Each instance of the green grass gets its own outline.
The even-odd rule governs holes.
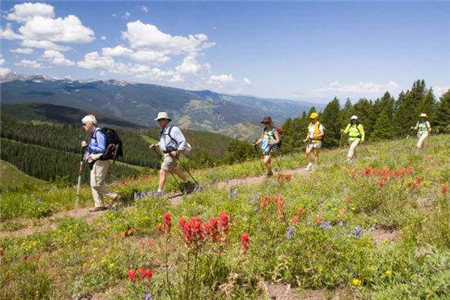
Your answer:
[[[14,166],[6,161],[0,160],[0,174],[1,172],[0,181],[0,187],[2,191],[23,189],[24,187],[28,188],[32,188],[38,186],[42,186],[48,184],[47,182],[38,179],[30,176],[24,173],[19,170]]]
[[[185,299],[214,298],[259,299],[264,293],[257,283],[263,280],[287,285],[300,290],[345,290],[355,297],[365,299],[444,299],[450,292],[450,259],[449,196],[443,194],[443,184],[450,185],[450,136],[433,136],[428,139],[424,151],[418,154],[413,150],[414,140],[391,141],[368,146],[370,155],[359,149],[360,160],[354,165],[345,164],[345,148],[322,152],[323,167],[305,176],[293,176],[292,180],[265,179],[261,184],[224,189],[207,186],[200,192],[189,196],[179,205],[173,208],[166,199],[148,197],[135,201],[128,210],[109,211],[91,225],[81,220],[68,218],[60,221],[55,230],[21,238],[5,238],[0,241],[0,247],[4,249],[2,265],[0,298],[25,298],[29,295],[55,299],[84,297],[111,289],[109,297],[116,299],[139,299],[149,292],[157,299]],[[178,219],[199,216],[204,222],[223,211],[229,215],[230,225],[227,239],[218,244],[209,239],[197,244],[186,245],[178,226]],[[27,211],[25,204],[38,197],[56,210],[69,209],[73,190],[55,189],[28,194],[12,193],[4,195],[8,203],[20,204],[23,211]],[[212,181],[246,177],[262,173],[258,162],[252,161],[241,164],[193,172],[204,186]],[[133,190],[144,191],[156,188],[157,177],[148,177],[114,189],[130,196]],[[302,153],[280,158],[284,171],[306,165]],[[152,268],[152,280],[140,279],[133,282],[127,279],[128,269]],[[394,231],[399,240],[377,243],[372,237],[375,230]],[[155,226],[163,223],[162,216],[167,210],[171,212],[172,224],[170,235],[159,233]],[[241,236],[244,232],[249,234],[249,249],[241,251]],[[16,211],[8,216],[11,221],[28,215]],[[89,203],[89,191],[86,187],[83,191],[83,203]],[[282,194],[284,199],[282,209],[273,196]],[[270,206],[262,207],[264,196],[270,196]],[[132,227],[137,232],[121,238]],[[355,233],[358,227],[363,231],[358,239]],[[169,188],[176,188],[169,180]],[[296,215],[300,221],[293,222]],[[32,271],[32,280],[27,279]],[[34,259],[38,253],[41,259]],[[27,254],[27,260],[20,259]]]

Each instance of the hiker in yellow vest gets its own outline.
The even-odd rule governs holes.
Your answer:
[[[429,121],[427,120],[428,118],[427,114],[423,113],[420,115],[420,119],[415,126],[411,126],[412,131],[413,130],[418,130],[417,134],[418,138],[417,149],[419,150],[421,149],[425,139],[426,139],[431,131],[431,127]]]
[[[322,139],[324,135],[324,126],[318,121],[319,115],[315,112],[310,115],[311,122],[308,126],[308,133],[304,142],[307,143],[306,152],[306,157],[308,164],[306,168],[307,172],[308,171],[312,170],[313,166],[312,162],[310,160],[310,156],[311,150],[314,155],[315,165],[318,166],[319,164],[319,150],[322,144]]]
[[[349,163],[353,161],[353,159],[356,159],[356,154],[355,150],[359,143],[363,143],[365,139],[365,134],[364,130],[363,125],[359,123],[358,118],[355,114],[351,118],[350,122],[345,129],[346,130],[341,129],[341,134],[348,134],[349,136],[349,140],[350,147],[347,156],[347,160]]]
[[[256,145],[261,144],[261,148],[264,155],[264,163],[268,171],[267,177],[271,177],[273,175],[271,163],[271,153],[275,151],[281,140],[280,135],[278,131],[275,127],[270,116],[265,116],[261,123],[264,124],[264,128],[261,137],[255,144]]]

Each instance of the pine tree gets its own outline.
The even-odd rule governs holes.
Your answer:
[[[434,119],[435,127],[433,131],[437,132],[438,133],[450,133],[450,88],[446,93],[441,96],[440,101],[437,106],[436,114]]]
[[[428,121],[432,124],[433,124],[434,120],[434,114],[436,102],[434,94],[432,88],[430,88],[423,99],[419,106],[419,110],[418,108],[419,113],[426,113],[429,117]]]
[[[402,98],[400,102],[396,105],[397,109],[394,117],[395,129],[396,135],[401,136],[408,134],[410,126],[417,122],[421,107],[420,106],[424,99],[426,94],[426,89],[424,81],[417,80],[413,85],[411,90],[406,92]],[[398,100],[400,101],[400,95]]]
[[[392,120],[389,114],[388,110],[383,110],[377,120],[374,127],[374,130],[371,136],[374,140],[390,139],[393,137],[394,133],[394,128]]]
[[[335,97],[325,108],[321,115],[320,120],[325,128],[326,135],[323,141],[324,147],[333,147],[339,144],[341,126],[340,125],[340,118],[339,114],[340,110],[339,100]]]

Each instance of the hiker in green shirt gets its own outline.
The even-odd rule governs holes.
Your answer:
[[[364,142],[365,136],[363,125],[358,121],[358,117],[355,115],[353,115],[350,122],[344,130],[341,129],[341,134],[348,134],[349,138],[350,147],[347,156],[347,160],[350,164],[355,158],[356,160],[356,151],[355,151],[358,144]]]
[[[411,126],[412,131],[413,130],[418,130],[417,135],[418,137],[417,150],[421,149],[425,139],[426,139],[431,131],[431,127],[429,121],[427,120],[428,118],[427,114],[423,113],[420,115],[420,119],[415,126]]]

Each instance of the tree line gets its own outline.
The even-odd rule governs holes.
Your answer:
[[[73,153],[65,152],[58,150],[50,149],[39,146],[23,143],[1,138],[1,147],[0,158],[11,163],[23,172],[31,176],[48,181],[62,180],[68,183],[76,183],[78,176],[78,169],[81,156]],[[130,177],[138,176],[141,172],[137,168],[118,163],[114,163],[111,167],[111,172],[115,178]],[[88,166],[89,165],[85,164],[82,176],[83,182],[87,182],[89,177]]]

